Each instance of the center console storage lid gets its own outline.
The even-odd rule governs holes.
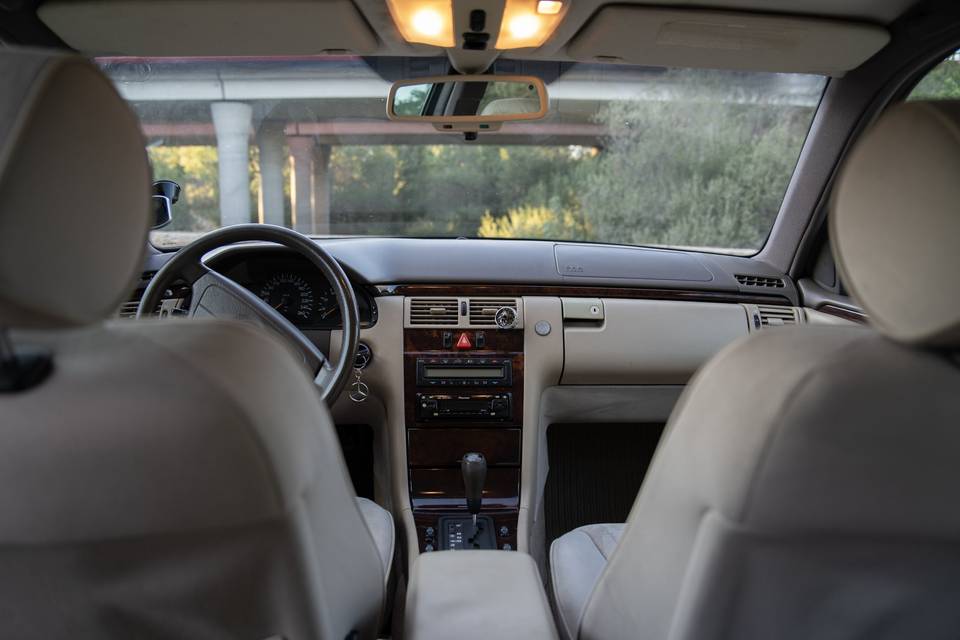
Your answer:
[[[410,640],[428,640],[455,637],[459,640],[489,640],[493,638],[535,638],[549,639],[558,637],[550,609],[536,565],[530,556],[521,552],[468,550],[464,551],[444,551],[421,554],[414,563],[407,595],[404,637]]]

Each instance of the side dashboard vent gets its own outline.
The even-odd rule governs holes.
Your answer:
[[[503,307],[510,307],[517,313],[518,307],[517,299],[513,298],[472,298],[469,300],[468,323],[472,326],[496,326],[496,315],[498,310]]]
[[[738,283],[744,286],[767,288],[781,288],[785,287],[783,279],[776,277],[749,275],[739,274],[734,276]]]
[[[136,293],[134,298],[126,302],[122,303],[117,313],[117,317],[121,319],[130,319],[135,317],[139,304],[140,297],[143,292],[142,289]]]
[[[457,298],[411,298],[409,309],[409,326],[457,326],[459,322],[459,302]]]
[[[150,280],[156,275],[157,271],[151,271],[142,272],[140,281],[128,300],[121,305],[117,312],[116,316],[121,319],[131,319],[135,317],[141,299]]]
[[[761,326],[766,327],[780,326],[798,324],[800,321],[798,310],[793,307],[764,305],[757,305],[757,311],[759,315]]]

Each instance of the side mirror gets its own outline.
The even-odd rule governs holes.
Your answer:
[[[530,76],[453,75],[397,81],[392,86],[387,101],[387,114],[389,119],[397,121],[415,121],[432,123],[440,131],[472,132],[497,130],[504,122],[542,119],[547,114],[548,100],[545,85],[541,79]]]
[[[181,188],[176,182],[169,180],[160,180],[153,183],[154,194],[152,196],[152,200],[154,212],[154,222],[152,226],[154,230],[159,229],[169,224],[172,220],[172,205],[178,201],[181,192]]]

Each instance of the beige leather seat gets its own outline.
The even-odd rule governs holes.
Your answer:
[[[317,638],[376,637],[394,541],[390,515],[369,501],[357,503],[328,414],[312,382],[285,344],[246,325],[209,321],[102,323],[129,292],[142,263],[148,226],[150,174],[137,121],[110,84],[91,64],[79,58],[6,50],[0,58],[0,326],[16,329],[11,338],[17,350],[44,349],[52,358],[52,373],[40,383],[22,391],[0,393],[0,638]]]
[[[699,372],[676,408],[622,534],[598,543],[598,527],[583,528],[555,540],[551,550],[553,587],[563,629],[570,638],[612,639],[957,638],[960,632],[960,357],[960,103],[910,103],[892,109],[858,142],[841,175],[829,225],[843,280],[871,317],[874,329],[806,326],[762,331],[724,350]]]

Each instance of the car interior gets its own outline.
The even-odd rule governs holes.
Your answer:
[[[482,639],[957,638],[960,630],[960,246],[960,3],[944,0],[0,0],[0,636],[5,638]]]

